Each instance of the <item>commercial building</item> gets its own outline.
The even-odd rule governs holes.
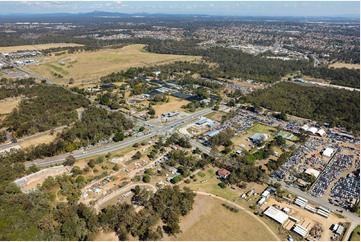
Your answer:
[[[218,130],[214,130],[216,131],[212,131],[205,134],[205,135],[209,137],[213,137],[219,134],[221,132]]]

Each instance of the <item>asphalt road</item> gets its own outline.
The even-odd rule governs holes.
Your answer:
[[[100,155],[106,154],[132,145],[136,143],[142,142],[142,141],[153,137],[157,135],[168,133],[173,133],[176,128],[183,123],[188,122],[197,118],[208,114],[214,111],[210,109],[204,109],[190,115],[182,120],[177,120],[172,122],[166,123],[161,127],[156,127],[151,131],[147,134],[137,137],[133,137],[125,140],[121,142],[114,143],[90,149],[85,152],[82,150],[78,150],[71,153],[67,153],[62,155],[56,156],[42,160],[29,161],[25,163],[25,167],[27,168],[33,165],[40,167],[44,167],[64,162],[67,156],[71,155],[78,159]]]

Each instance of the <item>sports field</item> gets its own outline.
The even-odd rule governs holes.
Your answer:
[[[14,46],[4,47],[0,47],[0,53],[5,53],[14,52],[22,50],[42,50],[51,48],[66,47],[70,47],[81,46],[83,45],[72,43],[53,43],[51,44],[38,44],[30,45]]]
[[[70,54],[66,54],[58,56],[45,57],[38,60],[38,65],[29,65],[27,68],[60,84],[67,84],[70,78],[74,78],[76,84],[85,80],[96,80],[100,77],[108,74],[133,67],[138,67],[164,64],[176,61],[193,61],[201,58],[200,57],[192,56],[179,55],[159,54],[149,53],[142,51],[144,45],[136,44],[117,49],[104,49],[92,52],[85,52]],[[64,77],[56,77],[51,73],[56,73],[61,75]]]
[[[183,232],[176,237],[171,237],[165,236],[164,240],[196,240],[200,241],[209,240],[227,241],[236,240],[241,241],[248,240],[257,240],[261,241],[268,240],[277,240],[265,227],[265,226],[258,221],[252,216],[244,211],[232,212],[225,208],[222,204],[223,202],[215,198],[203,195],[197,195],[191,213],[182,218],[180,224],[181,229]]]

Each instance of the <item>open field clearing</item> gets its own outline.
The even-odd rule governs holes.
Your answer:
[[[107,232],[103,231],[101,231],[94,237],[94,241],[117,241],[119,240],[118,237],[114,231]]]
[[[32,145],[36,146],[40,144],[46,144],[52,142],[54,140],[55,140],[57,133],[62,132],[60,131],[56,132],[55,131],[53,135],[47,134],[45,134],[41,136],[21,142],[19,142],[19,144],[23,149],[31,146]]]
[[[334,68],[340,68],[355,69],[360,69],[360,65],[358,64],[350,64],[338,62],[334,63],[330,65],[329,64],[329,68],[333,67]]]
[[[212,119],[216,121],[221,122],[222,120],[222,116],[228,115],[227,114],[227,113],[223,111],[216,111],[218,112],[213,112],[205,116],[207,118]]]
[[[180,226],[183,232],[176,237],[171,237],[165,236],[164,240],[216,240],[220,241],[241,240],[275,240],[273,236],[265,227],[249,214],[243,211],[236,212],[232,212],[222,206],[223,202],[215,198],[202,195],[197,195],[193,208],[190,214],[181,219]]]
[[[38,44],[30,45],[14,46],[4,47],[0,47],[0,53],[5,53],[14,52],[22,50],[42,50],[51,48],[66,47],[70,47],[81,46],[83,45],[72,43],[53,43],[51,44]]]
[[[21,99],[20,97],[15,97],[17,98],[8,98],[0,101],[0,115],[3,114],[7,114],[11,113],[16,106],[20,103]]]
[[[85,80],[93,80],[105,75],[132,67],[138,67],[164,64],[176,61],[191,61],[200,59],[201,57],[180,55],[159,54],[147,53],[141,50],[145,45],[136,44],[117,49],[107,49],[91,52],[84,52],[72,54],[66,54],[58,56],[41,58],[38,65],[27,66],[27,68],[44,76],[51,79],[57,83],[62,84],[67,84],[70,78],[74,78],[76,83],[80,83]],[[61,78],[52,76],[52,72],[60,74],[64,77]]]
[[[159,105],[155,105],[154,108],[156,111],[156,116],[158,116],[164,113],[171,112],[179,111],[181,110],[181,106],[186,105],[190,102],[189,101],[180,99],[172,96],[169,96],[169,101],[168,103],[164,103]]]

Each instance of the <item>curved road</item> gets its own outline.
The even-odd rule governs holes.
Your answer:
[[[209,196],[213,198],[215,198],[228,203],[236,207],[250,215],[266,227],[266,228],[273,236],[274,237],[273,240],[278,241],[280,241],[280,239],[276,233],[272,230],[269,227],[264,221],[257,216],[251,212],[247,210],[243,207],[237,204],[222,197],[216,196],[216,195],[205,192],[198,191],[194,191],[194,193],[201,195]]]

